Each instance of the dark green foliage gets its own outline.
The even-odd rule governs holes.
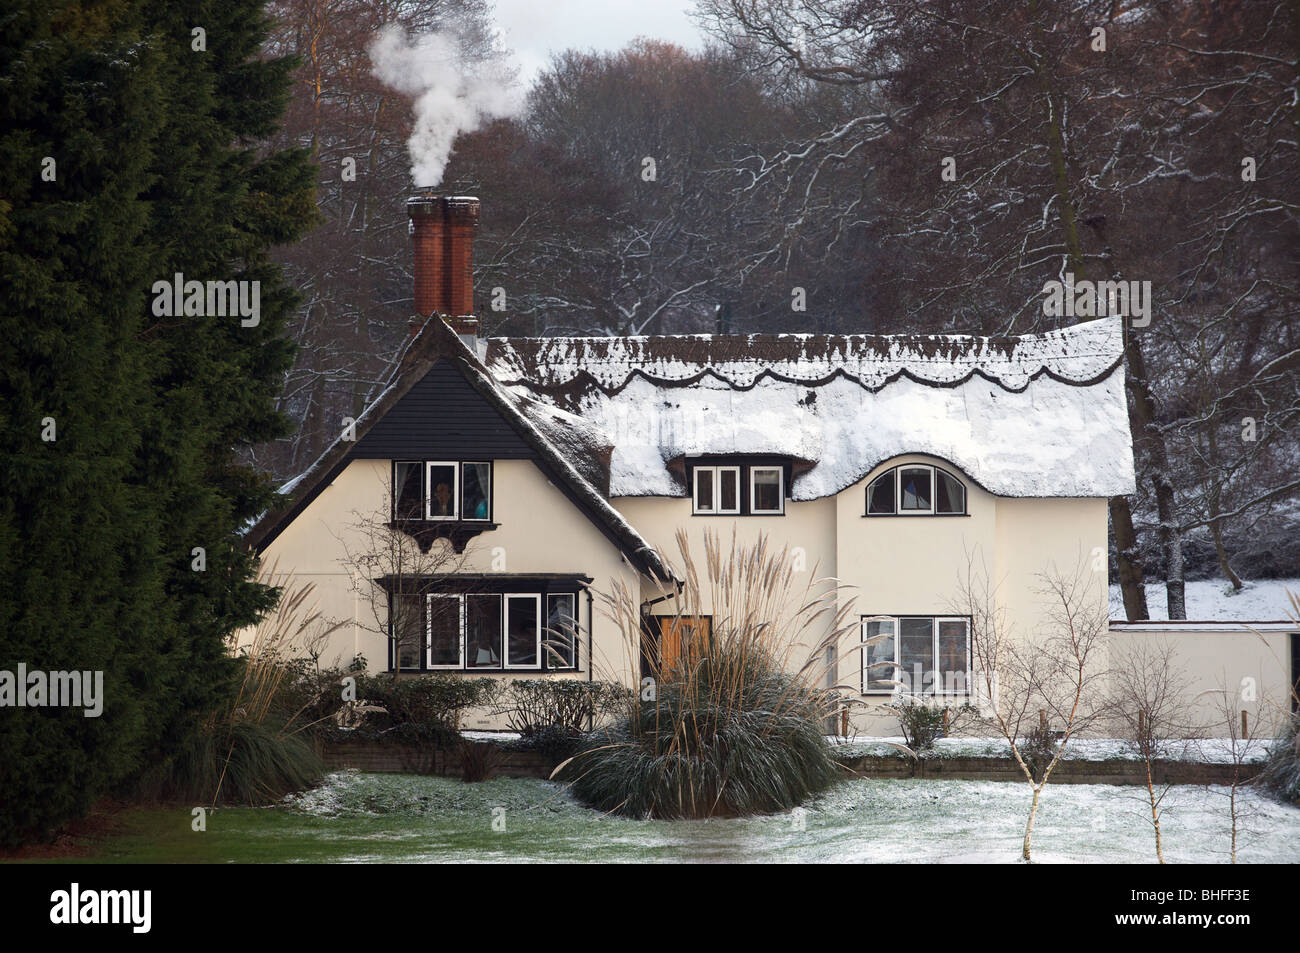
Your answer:
[[[156,792],[160,798],[196,804],[217,803],[259,805],[279,800],[286,794],[307,788],[318,782],[324,773],[324,767],[312,743],[312,735],[304,733],[290,733],[272,724],[250,721],[237,721],[221,730],[202,730],[195,733],[169,763],[167,772]]]
[[[898,718],[906,746],[917,752],[927,751],[933,748],[937,740],[950,734],[957,729],[958,725],[977,714],[977,709],[969,703],[951,707],[928,704],[908,698],[886,706]],[[945,728],[945,714],[948,722]]]
[[[628,689],[616,683],[597,681],[588,682],[569,679],[515,679],[504,686],[498,713],[506,716],[509,729],[518,732],[526,738],[544,728],[559,728],[573,732],[589,731],[600,720],[627,702]]]
[[[285,94],[285,63],[260,58],[262,3],[17,0],[0,17],[0,428],[0,667],[104,671],[104,715],[85,719],[80,710],[0,710],[0,844],[44,837],[106,792],[121,788],[191,743],[201,722],[230,698],[235,670],[225,650],[226,638],[273,602],[275,593],[253,582],[253,559],[240,545],[240,530],[273,496],[264,481],[232,463],[233,448],[283,432],[273,400],[291,351],[282,329],[292,298],[269,259],[269,245],[298,235],[310,221],[312,176],[301,152],[259,154],[254,139],[271,131]],[[238,318],[157,318],[152,312],[152,284],[179,271],[197,280],[261,279],[261,324],[241,329]],[[197,24],[207,29],[208,53],[191,51],[190,29]],[[206,550],[206,572],[190,570],[195,546]],[[41,440],[44,419],[53,418],[57,440]],[[55,159],[56,179],[42,180],[45,156]]]
[[[1040,783],[1046,771],[1056,754],[1058,743],[1056,733],[1040,726],[1030,730],[1017,746],[1022,758],[1029,769],[1035,783]]]
[[[1260,778],[1262,785],[1284,800],[1300,806],[1300,715],[1293,714],[1285,731],[1270,747],[1269,756]]]
[[[626,707],[630,690],[616,683],[599,681],[588,682],[568,679],[516,679],[503,686],[497,713],[506,716],[508,728],[520,734],[519,748],[540,752],[557,763],[579,750],[586,733],[616,711]]]
[[[837,777],[837,767],[822,733],[825,700],[765,660],[749,660],[743,682],[718,692],[710,689],[707,672],[701,678],[668,680],[660,685],[655,702],[645,702],[613,727],[593,732],[578,755],[562,769],[560,779],[571,782],[574,795],[592,807],[633,817],[674,818],[728,817],[787,811],[826,788]]]
[[[465,709],[491,704],[500,685],[489,677],[472,679],[449,675],[429,675],[395,680],[390,675],[362,676],[357,679],[357,698],[367,704],[384,710],[367,714],[361,727],[345,730],[322,726],[325,737],[336,740],[374,740],[393,743],[427,745],[442,749],[449,749],[460,743],[460,720]]]

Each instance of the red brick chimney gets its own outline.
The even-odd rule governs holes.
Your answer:
[[[414,249],[414,293],[416,315],[422,319],[434,313],[441,314],[458,334],[472,338],[476,335],[478,326],[473,307],[473,245],[479,210],[479,199],[469,196],[440,196],[427,192],[419,192],[407,199],[407,207]]]

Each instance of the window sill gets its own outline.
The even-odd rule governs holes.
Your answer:
[[[383,674],[407,676],[442,675],[458,675],[473,676],[488,675],[493,676],[512,675],[538,676],[584,674],[580,669],[567,669],[498,668],[477,667],[468,668],[400,669],[396,673],[390,668]]]
[[[402,519],[393,521],[388,524],[389,528],[397,529],[414,539],[423,553],[427,553],[436,539],[448,539],[457,555],[463,553],[468,541],[481,533],[499,528],[499,524],[483,520],[438,520]]]
[[[879,519],[896,518],[917,519],[921,519],[929,517],[934,518],[941,518],[968,517],[972,514],[966,513],[880,513],[874,514],[870,513],[862,514],[862,518]]]

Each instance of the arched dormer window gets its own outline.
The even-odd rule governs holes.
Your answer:
[[[966,515],[966,487],[956,476],[941,468],[923,464],[905,464],[890,469],[873,480],[866,489],[866,516],[917,515]]]

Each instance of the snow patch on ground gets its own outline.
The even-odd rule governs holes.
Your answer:
[[[1288,619],[1292,610],[1286,590],[1300,594],[1300,578],[1243,581],[1245,587],[1239,592],[1234,592],[1230,583],[1221,579],[1189,581],[1185,584],[1187,619],[1194,621],[1283,621]],[[1145,585],[1147,605],[1152,620],[1168,620],[1166,585],[1162,582],[1152,582]],[[1112,619],[1126,619],[1121,589],[1117,584],[1110,587],[1110,610]]]
[[[1003,738],[975,738],[955,737],[938,739],[933,750],[926,753],[926,758],[1004,758],[1010,756],[1010,747]],[[1161,755],[1164,759],[1200,763],[1233,763],[1231,744],[1227,739],[1185,739],[1169,743]],[[1097,761],[1120,760],[1141,760],[1131,744],[1122,739],[1108,738],[1073,738],[1068,744],[1065,756],[1066,760]],[[872,757],[905,756],[894,745],[906,745],[903,737],[841,736],[829,738],[838,757]],[[1238,750],[1244,763],[1263,762],[1267,756],[1268,740],[1256,740]]]

